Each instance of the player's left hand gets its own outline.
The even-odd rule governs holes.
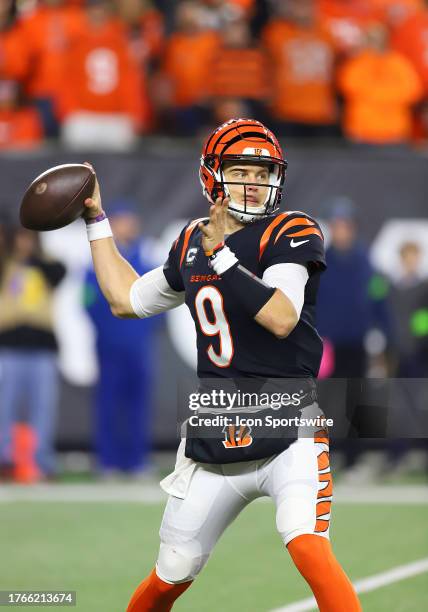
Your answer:
[[[227,212],[230,199],[228,198],[218,198],[214,204],[210,206],[209,217],[209,221],[206,225],[202,222],[197,225],[203,234],[202,245],[205,253],[212,251],[218,244],[223,242],[225,233]]]

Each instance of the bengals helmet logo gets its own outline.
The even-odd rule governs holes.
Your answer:
[[[225,435],[225,440],[222,442],[225,448],[240,448],[247,447],[251,445],[253,441],[253,437],[251,435],[251,428],[246,425],[242,425],[238,427],[234,425],[229,425],[224,428],[223,432]]]

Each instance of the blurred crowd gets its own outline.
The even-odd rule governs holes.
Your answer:
[[[42,247],[39,233],[5,223],[0,223],[0,479],[11,479],[24,483],[36,482],[42,479],[55,479],[60,470],[56,458],[55,445],[58,432],[58,414],[61,409],[61,379],[58,364],[59,343],[56,321],[57,312],[54,303],[57,291],[68,270],[62,262],[48,255]],[[94,327],[99,376],[91,397],[90,423],[91,449],[94,453],[94,469],[102,479],[119,472],[135,478],[150,469],[149,456],[152,445],[152,393],[156,372],[155,344],[153,333],[159,323],[157,318],[142,321],[134,319],[122,320],[113,317],[107,302],[99,289],[94,270],[92,266],[85,270],[77,299]],[[141,275],[156,267],[151,255],[150,242],[142,237],[140,220],[134,204],[127,200],[117,200],[107,208],[118,249]],[[77,327],[77,322],[71,319],[71,325]]]
[[[357,436],[350,434],[347,440],[333,437],[331,444],[335,467],[342,469],[341,481],[350,484],[365,484],[388,478],[412,477],[418,473],[426,478],[428,471],[428,442],[422,427],[417,428],[421,439],[406,437],[406,422],[420,422],[416,415],[421,406],[426,410],[426,400],[418,387],[418,380],[428,380],[428,275],[423,260],[425,243],[410,239],[403,230],[400,239],[389,249],[397,264],[388,275],[379,271],[373,264],[368,247],[359,233],[360,214],[357,205],[349,197],[342,195],[334,198],[329,204],[326,214],[329,242],[326,251],[327,269],[321,279],[317,300],[317,329],[323,339],[324,348],[319,378],[348,379],[344,410],[349,416],[353,411],[359,428],[365,418],[377,427],[382,421],[382,406],[389,404],[386,421],[393,419],[388,385],[379,385],[376,397],[363,396],[361,380],[365,378],[382,379],[397,378],[406,390],[400,405],[402,438],[398,439],[382,439],[382,433]],[[325,408],[328,413],[328,400]]]
[[[53,324],[53,293],[65,275],[65,268],[62,263],[50,259],[43,253],[38,234],[25,229],[0,226],[0,366],[1,374],[0,397],[0,477],[13,475],[18,481],[27,482],[36,481],[43,476],[50,477],[55,473],[55,463],[54,441],[56,433],[59,392],[59,377],[56,359],[58,345]]]
[[[352,142],[373,145],[427,144],[428,140],[428,1],[417,0],[177,0],[0,0],[0,149],[31,148],[59,139],[63,146],[73,149],[131,150],[148,134],[198,136],[232,116],[255,116],[285,137],[342,138]]]

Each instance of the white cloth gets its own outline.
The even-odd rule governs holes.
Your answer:
[[[281,263],[268,267],[263,274],[263,279],[269,286],[280,289],[292,303],[296,311],[298,319],[300,317],[304,302],[305,288],[309,275],[305,265],[293,263]]]
[[[161,488],[168,494],[181,499],[185,499],[195,468],[197,467],[197,463],[193,460],[184,456],[186,440],[182,439],[178,449],[174,471],[162,480],[160,483]]]
[[[130,301],[135,314],[140,318],[144,318],[155,315],[179,306],[184,303],[185,293],[173,290],[168,283],[165,277],[162,265],[143,275],[134,282],[130,291]]]

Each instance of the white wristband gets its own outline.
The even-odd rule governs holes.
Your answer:
[[[213,268],[216,274],[220,275],[237,263],[238,263],[238,260],[232,251],[226,246],[225,246],[216,253],[215,257],[210,258],[212,268]]]
[[[113,237],[113,235],[108,218],[106,218],[101,221],[93,223],[87,225],[87,237],[90,242],[96,240],[106,238]]]

